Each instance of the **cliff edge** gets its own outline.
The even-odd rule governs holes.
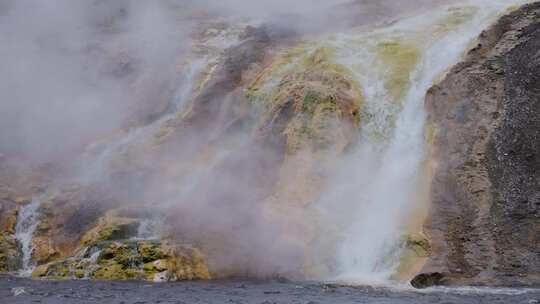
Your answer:
[[[430,126],[433,130],[431,207],[425,229],[432,242],[433,254],[423,270],[412,282],[413,286],[472,284],[476,285],[537,286],[540,281],[540,2],[522,7],[503,17],[479,37],[478,44],[466,56],[463,62],[454,67],[440,84],[436,85],[428,92],[426,103]]]

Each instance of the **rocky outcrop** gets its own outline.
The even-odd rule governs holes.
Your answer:
[[[431,193],[432,204],[425,230],[431,240],[433,252],[423,271],[413,282],[417,286],[437,284],[526,285],[540,285],[540,142],[540,40],[540,2],[523,7],[503,17],[493,26],[481,34],[476,47],[469,52],[463,62],[454,67],[442,82],[428,92],[426,104],[429,114],[429,120],[435,131],[432,162],[434,175]]]
[[[23,196],[15,196],[16,192],[12,189],[4,184],[4,187],[0,186],[0,273],[7,272],[13,272],[19,270],[22,265],[22,257],[21,244],[16,240],[14,235],[16,228],[18,215],[19,211],[23,205],[30,203],[31,197]]]
[[[94,245],[81,249],[72,257],[38,266],[31,275],[36,278],[73,279],[124,280],[147,280],[157,282],[187,280],[205,280],[210,279],[210,274],[202,256],[198,250],[188,246],[177,246],[166,242],[148,241],[114,241],[110,242],[100,242]]]
[[[346,67],[332,62],[332,49],[321,47],[314,50],[305,50],[306,54],[300,55],[295,59],[291,50],[288,58],[276,63],[262,73],[250,87],[248,91],[248,96],[255,104],[261,108],[261,121],[259,125],[259,131],[263,137],[274,133],[273,138],[282,138],[285,142],[287,154],[293,154],[302,149],[308,149],[319,151],[330,148],[335,148],[341,151],[352,142],[359,123],[359,112],[363,97],[360,88]],[[283,75],[276,71],[280,69],[280,65],[293,65],[289,69],[285,68]],[[277,87],[260,88],[268,83],[277,82]]]
[[[20,269],[22,260],[21,252],[19,246],[19,245],[13,237],[9,235],[5,235],[4,233],[0,231],[0,272],[12,272]]]
[[[289,32],[264,27],[248,27],[241,33],[240,42],[225,50],[193,82],[193,90],[183,110],[175,113],[168,112],[145,122],[132,133],[119,134],[128,138],[133,134],[136,139],[131,142],[114,137],[89,145],[81,159],[92,165],[90,177],[72,179],[72,174],[43,191],[30,192],[36,195],[43,193],[38,211],[39,220],[32,243],[32,263],[38,265],[33,275],[40,278],[77,278],[169,280],[202,279],[234,275],[266,275],[276,269],[268,270],[264,257],[272,255],[277,264],[298,267],[293,271],[300,274],[307,238],[304,230],[291,232],[286,242],[297,243],[299,250],[292,253],[280,252],[280,243],[270,250],[262,239],[256,250],[268,250],[260,259],[252,259],[246,240],[266,223],[282,230],[291,230],[281,226],[292,213],[290,208],[295,207],[294,217],[302,218],[301,209],[316,199],[324,179],[324,167],[341,154],[354,140],[359,123],[359,110],[362,99],[359,86],[346,68],[332,61],[332,50],[300,48],[302,52],[291,51],[285,56],[298,64],[282,75],[273,75],[274,68],[283,64],[281,57],[273,54],[278,45],[287,47],[295,41]],[[161,226],[165,228],[161,237],[168,240],[166,245],[157,240],[157,250],[169,252],[147,259],[137,232],[147,213],[160,213],[160,207],[149,202],[171,201],[179,206],[167,209]],[[190,176],[207,170],[186,197],[178,197],[178,189]],[[1,210],[0,225],[11,226],[7,214],[16,214],[19,204],[11,203]],[[262,105],[255,100],[261,85],[278,80]],[[237,229],[238,224],[216,221],[214,212],[226,219],[237,219],[254,229]],[[281,211],[274,207],[284,200],[290,205]],[[201,52],[214,56],[213,51],[200,44]],[[266,210],[253,212],[254,206]],[[196,249],[184,244],[196,244]]]

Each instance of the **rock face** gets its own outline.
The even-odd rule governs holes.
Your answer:
[[[147,241],[115,241],[111,242],[100,242],[94,245],[84,248],[68,259],[56,261],[38,266],[31,275],[36,278],[47,277],[57,279],[68,279],[83,278],[103,280],[125,280],[130,279],[147,280],[156,282],[186,280],[209,280],[210,276],[208,269],[199,251],[188,246],[178,246],[169,244],[165,242]]]
[[[482,33],[477,46],[468,53],[464,61],[453,68],[444,80],[429,91],[426,103],[430,121],[435,131],[433,146],[433,178],[431,194],[432,206],[425,229],[431,241],[433,253],[422,274],[412,281],[419,286],[438,284],[533,285],[540,284],[540,54],[540,2],[525,6],[502,18],[489,29]]]
[[[21,266],[22,257],[19,246],[12,236],[5,235],[0,231],[0,272],[9,272],[18,270]]]
[[[141,136],[126,144],[119,137],[89,144],[81,158],[92,165],[91,176],[98,175],[99,180],[66,178],[67,183],[57,180],[53,188],[45,182],[11,182],[6,170],[0,177],[0,185],[40,185],[40,191],[27,191],[42,198],[38,210],[39,222],[33,235],[31,259],[36,268],[32,276],[40,278],[142,279],[156,281],[190,280],[235,275],[266,275],[278,267],[293,267],[296,274],[301,273],[307,244],[306,228],[293,230],[286,226],[286,217],[294,216],[293,224],[304,216],[300,211],[320,193],[324,179],[324,166],[339,156],[353,141],[359,125],[359,113],[362,97],[358,86],[343,66],[333,63],[331,51],[326,49],[303,49],[301,53],[288,54],[289,59],[297,61],[297,65],[283,75],[272,75],[273,68],[281,65],[283,58],[272,53],[278,45],[289,47],[295,43],[293,34],[261,26],[256,28],[248,26],[240,33],[239,42],[221,51],[194,80],[190,98],[182,111],[165,113],[148,121],[139,121],[141,131],[132,136]],[[0,207],[0,224],[7,237],[0,244],[0,271],[17,270],[16,262],[2,258],[5,253],[20,252],[11,237],[19,206],[11,194]],[[139,233],[142,223],[150,213],[164,215],[160,224],[160,240],[141,240]],[[288,230],[288,236],[270,247],[264,237],[255,245],[247,242],[268,222],[277,230]],[[271,80],[278,80],[262,105],[255,100],[261,85],[265,85]],[[272,257],[278,265],[270,264],[264,258],[250,259],[253,248],[266,251],[261,257]],[[193,190],[181,197],[177,189],[187,181],[194,183]],[[292,252],[279,252],[282,243],[287,242]],[[276,202],[283,201],[289,204],[284,210],[278,210]],[[167,207],[151,204],[164,201],[174,203]],[[217,212],[227,221],[215,220]],[[201,51],[213,53],[201,43]],[[14,193],[28,194],[15,188]],[[121,141],[118,150],[115,140]],[[228,222],[235,218],[238,224]],[[34,170],[38,177],[42,171]],[[292,206],[297,207],[293,216]],[[191,181],[198,172],[200,176]]]
[[[342,151],[348,144],[352,142],[359,123],[359,109],[362,99],[361,91],[358,85],[348,73],[346,67],[331,62],[332,50],[321,47],[299,57],[299,62],[281,78],[277,75],[272,75],[272,69],[280,69],[275,66],[264,72],[251,87],[248,95],[255,103],[259,100],[263,100],[263,111],[260,132],[264,135],[268,133],[274,133],[285,140],[287,153],[292,155],[299,150],[306,149],[318,151],[330,148],[336,148]],[[269,92],[258,87],[273,80],[280,81],[276,88],[270,88]],[[292,64],[286,61],[280,64]]]

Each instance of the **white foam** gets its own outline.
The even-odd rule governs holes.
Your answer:
[[[38,211],[41,201],[39,198],[34,198],[31,203],[21,208],[18,214],[14,237],[20,244],[22,252],[22,267],[19,273],[22,276],[30,276],[33,270],[32,255],[34,248],[33,241],[34,233],[39,223],[39,216]]]
[[[338,50],[336,56],[338,61],[352,70],[362,87],[366,99],[362,109],[368,120],[362,121],[360,141],[355,151],[345,159],[338,175],[317,206],[323,219],[323,223],[339,231],[337,235],[331,235],[329,242],[337,242],[334,279],[353,283],[376,284],[388,281],[399,265],[402,236],[411,211],[417,207],[420,199],[415,192],[418,188],[420,168],[425,156],[425,140],[424,136],[425,120],[424,101],[427,90],[439,79],[445,71],[458,62],[470,43],[507,8],[525,1],[480,1],[471,0],[448,6],[440,6],[418,16],[399,21],[388,27],[366,32],[341,34],[326,43]],[[385,86],[385,82],[388,78],[387,68],[377,55],[379,43],[401,41],[415,44],[422,58],[412,73],[404,101],[395,100]],[[456,9],[464,9],[472,14],[454,28],[442,30],[436,27]]]

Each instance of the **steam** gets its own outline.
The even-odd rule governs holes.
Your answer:
[[[0,145],[1,153],[22,154],[31,160],[48,161],[64,157],[75,150],[80,150],[82,145],[107,135],[124,126],[137,115],[147,115],[168,97],[159,92],[172,85],[175,62],[187,31],[183,28],[177,29],[173,19],[164,6],[158,3],[135,3],[131,1],[23,1],[4,1],[0,15],[0,63],[3,67],[0,76],[0,127],[2,134]]]
[[[395,268],[394,260],[380,267],[380,262],[393,254],[408,212],[415,204],[414,192],[423,155],[424,116],[422,102],[425,92],[442,72],[458,60],[467,43],[505,6],[480,3],[491,9],[463,29],[445,37],[414,36],[446,10],[447,1],[412,0],[408,1],[324,0],[237,0],[87,1],[59,0],[53,1],[7,0],[0,3],[0,151],[9,160],[66,167],[65,180],[93,191],[87,207],[94,213],[110,208],[139,210],[143,224],[136,238],[171,238],[201,247],[208,256],[212,270],[221,275],[271,276],[280,275],[303,278],[307,258],[316,253],[306,232],[319,222],[320,244],[332,252],[329,258],[336,271],[325,273],[353,280],[387,278]],[[367,100],[365,112],[374,118],[359,130],[359,143],[337,168],[319,202],[317,217],[307,211],[303,222],[291,222],[288,209],[277,216],[268,210],[284,158],[284,144],[253,132],[259,118],[251,109],[242,91],[244,77],[259,66],[283,37],[293,40],[310,39],[335,47],[339,62],[351,69],[363,87]],[[397,106],[383,87],[385,66],[374,64],[376,57],[369,45],[397,34],[421,48],[421,62],[415,66],[402,108]],[[420,19],[407,19],[383,30],[373,30],[374,26],[429,8]],[[385,129],[392,114],[397,119],[382,144],[373,140],[368,133]],[[291,234],[290,226],[298,226],[298,230]]]
[[[334,258],[333,278],[337,280],[367,284],[388,282],[399,266],[401,254],[402,239],[409,231],[407,226],[426,198],[422,190],[422,163],[425,159],[426,146],[424,100],[427,90],[450,68],[458,61],[467,47],[483,29],[487,28],[497,15],[512,4],[505,1],[478,1],[471,0],[452,6],[440,6],[420,15],[402,20],[389,27],[358,35],[340,35],[335,43],[341,62],[352,68],[365,87],[366,99],[365,110],[370,120],[364,124],[360,134],[360,143],[356,149],[343,159],[337,175],[319,202],[317,207],[323,218],[323,238],[328,237],[325,244],[336,242],[336,252]],[[419,53],[419,61],[410,72],[400,67],[402,73],[411,73],[402,105],[400,100],[393,96],[385,83],[388,79],[386,63],[378,58],[378,44],[413,42]],[[358,41],[362,41],[362,47],[351,53],[347,45],[358,45]],[[327,229],[337,224],[339,228],[336,236],[336,228]],[[362,60],[357,60],[357,54],[362,54]],[[446,25],[454,21],[452,28]]]

